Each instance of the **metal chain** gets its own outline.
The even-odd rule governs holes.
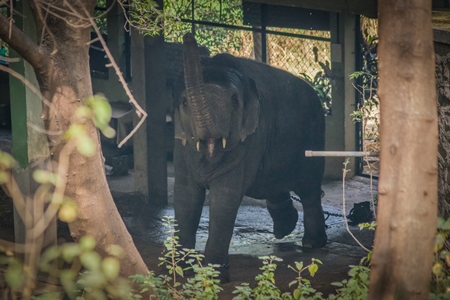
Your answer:
[[[337,217],[344,217],[344,215],[335,213],[333,213],[329,212],[325,210],[322,212],[326,215],[325,222],[330,216]],[[291,200],[301,203],[302,203],[300,198],[296,196],[292,195],[290,196]],[[322,199],[325,193],[322,190],[322,197],[321,195]]]

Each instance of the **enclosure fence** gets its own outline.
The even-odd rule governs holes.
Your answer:
[[[330,32],[326,30],[315,30],[305,29],[294,21],[283,22],[288,19],[292,19],[292,14],[285,10],[278,10],[263,4],[256,4],[238,0],[221,1],[185,0],[184,5],[175,0],[180,10],[184,10],[183,27],[176,30],[165,30],[166,42],[181,42],[181,35],[187,32],[193,32],[199,44],[208,48],[211,55],[225,52],[236,56],[250,58],[267,63],[271,65],[285,70],[299,77],[308,77],[312,79],[323,69],[319,63],[330,61]]]

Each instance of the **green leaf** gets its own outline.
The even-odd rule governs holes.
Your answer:
[[[111,127],[109,125],[102,128],[101,127],[101,132],[108,138],[112,138],[116,135],[116,131]]]
[[[71,223],[72,222],[76,219],[77,215],[77,207],[71,202],[66,202],[62,204],[58,212],[58,216],[60,220],[67,223]]]
[[[87,99],[86,104],[86,105],[92,109],[94,116],[94,122],[95,126],[101,129],[107,126],[108,126],[111,116],[112,110],[110,105],[106,98],[102,95],[94,95],[94,96]]]
[[[101,268],[104,273],[105,277],[110,280],[113,280],[117,278],[119,274],[120,270],[120,263],[118,259],[114,257],[107,257],[102,260],[101,264]]]
[[[0,167],[2,167],[2,165],[6,168],[10,169],[11,168],[14,166],[15,162],[14,158],[9,154],[0,150]]]
[[[444,244],[446,240],[446,238],[444,234],[440,233],[439,232],[436,236],[435,241],[435,246],[439,246]]]
[[[100,288],[105,285],[106,281],[105,275],[98,269],[99,270],[86,272],[83,275],[83,284],[84,288],[87,292],[92,291],[94,291],[93,287],[98,288]]]
[[[437,229],[442,229],[443,226],[445,222],[445,219],[441,217],[438,217],[437,222]]]
[[[75,282],[77,274],[76,272],[70,269],[65,269],[60,271],[60,280],[66,292],[73,298],[74,294],[76,291],[76,282]]]
[[[77,147],[78,150],[82,155],[87,156],[89,157],[94,155],[95,153],[96,148],[94,142],[87,136],[80,136],[78,140]]]
[[[275,256],[274,258],[273,256],[273,261],[278,261],[279,262],[283,261],[283,259]]]
[[[182,277],[184,277],[184,275],[183,268],[181,266],[177,265],[175,268],[175,272]]]
[[[94,271],[99,270],[100,268],[100,266],[101,258],[99,254],[95,252],[87,252],[82,254],[81,253],[80,260],[81,262],[84,267],[89,270]]]
[[[75,257],[79,255],[81,252],[81,250],[78,244],[74,243],[69,243],[62,246],[62,250],[61,251],[62,257],[66,262],[71,263]]]
[[[64,134],[64,138],[67,140],[70,140],[74,138],[87,135],[86,130],[84,125],[78,124],[71,124],[69,128]]]
[[[301,291],[299,289],[295,289],[293,293],[294,300],[295,299],[300,299],[301,295]]]
[[[7,172],[1,171],[0,169],[0,184],[3,184],[9,181],[10,179],[10,174]]]
[[[308,266],[308,270],[311,276],[314,277],[315,274],[318,270],[318,265],[316,264],[311,264]]]
[[[57,179],[57,175],[51,172],[44,170],[35,170],[32,175],[34,180],[38,183],[43,184],[49,183],[55,185],[56,185]]]
[[[7,283],[13,290],[19,290],[23,287],[24,283],[24,279],[25,277],[22,266],[17,263],[15,263],[11,265],[6,269],[4,276]]]
[[[85,251],[90,251],[94,249],[96,245],[96,242],[94,238],[90,236],[82,236],[79,241],[79,244],[82,250]]]
[[[450,218],[448,219],[444,222],[440,228],[441,230],[446,231],[450,231]]]
[[[45,272],[49,272],[51,268],[51,266],[50,262],[54,260],[59,257],[61,252],[60,249],[62,249],[55,246],[52,246],[45,250],[45,251],[42,255],[39,264],[40,271],[41,270]]]
[[[290,287],[298,282],[295,280],[294,280],[289,283],[289,287]]]
[[[83,118],[89,118],[89,120],[92,116],[92,111],[89,107],[85,106],[80,106],[82,107],[78,107],[75,113],[76,117]]]
[[[339,282],[335,282],[331,283],[331,285],[339,287],[343,287],[344,286],[343,283]]]

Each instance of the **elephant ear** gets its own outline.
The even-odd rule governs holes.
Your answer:
[[[242,125],[240,137],[242,142],[245,141],[246,137],[251,134],[255,132],[259,122],[260,102],[258,88],[255,81],[251,78],[247,78],[245,83],[244,94],[244,109]]]

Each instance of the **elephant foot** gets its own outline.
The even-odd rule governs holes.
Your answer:
[[[276,238],[280,239],[291,233],[295,228],[297,224],[298,218],[298,213],[297,209],[293,205],[292,200],[288,199],[289,200],[274,205],[268,202],[268,209],[274,223],[273,232]]]
[[[302,244],[304,248],[320,248],[326,245],[327,241],[327,236],[324,228],[323,231],[312,234],[312,233],[305,232],[304,236],[302,240]]]
[[[230,281],[230,277],[228,269],[230,269],[229,268],[228,264],[224,264],[226,265],[222,265],[216,268],[215,269],[220,272],[219,273],[218,279],[220,280],[220,284],[228,283]]]

